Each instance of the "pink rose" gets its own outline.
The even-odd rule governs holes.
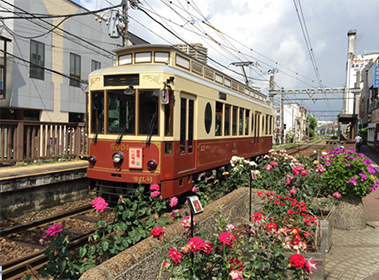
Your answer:
[[[307,170],[303,170],[301,173],[301,177],[302,175],[303,177],[307,175],[308,173],[308,171]]]
[[[178,198],[176,197],[172,197],[170,200],[170,205],[169,203],[170,207],[175,207],[176,206],[178,202]]]
[[[278,162],[273,161],[269,164],[272,165],[274,167],[278,167],[279,163],[278,165]]]
[[[197,189],[197,187],[195,185],[192,189],[192,192],[195,193],[196,193]]]
[[[159,191],[155,191],[151,193],[151,197],[154,198],[160,195],[160,192]]]
[[[289,186],[292,182],[293,181],[289,178],[287,178],[286,181],[286,186]]]
[[[338,192],[336,192],[332,194],[333,196],[337,198],[341,198],[343,196]]]
[[[52,236],[55,235],[55,234],[63,231],[63,225],[59,224],[53,224],[55,225],[51,225],[48,229],[47,228],[46,235],[41,238],[45,238],[43,239],[47,238],[48,236]]]
[[[270,172],[272,169],[272,165],[268,164],[266,167],[266,170]]]
[[[150,191],[159,191],[159,185],[157,184],[151,184],[150,187]]]
[[[105,209],[106,209],[108,205],[102,197],[96,197],[92,202],[92,207],[95,207],[96,211],[101,213]]]
[[[298,193],[297,192],[297,190],[293,188],[290,190],[291,195],[292,194]]]

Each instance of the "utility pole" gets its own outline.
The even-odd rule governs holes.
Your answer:
[[[281,116],[281,144],[284,144],[284,91],[283,93],[284,89],[285,88],[282,88],[280,94],[281,92],[281,110],[280,114],[281,112],[280,118]]]
[[[125,47],[125,42],[128,46],[129,37],[128,39],[128,0],[122,0],[122,9],[123,7],[122,14],[122,20],[123,26],[121,31],[122,39],[122,47]]]

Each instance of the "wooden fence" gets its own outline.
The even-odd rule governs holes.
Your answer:
[[[23,162],[38,160],[46,160],[63,158],[84,157],[88,155],[88,138],[85,123],[62,123],[16,120],[0,120],[0,164],[5,163]]]

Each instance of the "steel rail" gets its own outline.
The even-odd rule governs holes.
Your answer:
[[[0,230],[0,236],[4,237],[17,233],[22,232],[51,223],[53,221],[55,221],[67,218],[78,215],[78,214],[86,212],[92,209],[92,206],[89,204],[70,210],[66,211],[43,218],[35,220],[25,223],[21,224],[11,227]]]

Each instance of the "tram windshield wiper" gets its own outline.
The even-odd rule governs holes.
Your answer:
[[[149,146],[151,141],[151,138],[153,133],[155,121],[156,121],[157,113],[154,113],[151,119],[149,128],[148,133],[148,137],[146,143],[147,146]]]
[[[116,144],[120,145],[119,144],[121,143],[123,135],[125,134],[128,129],[126,128],[128,127],[126,122],[123,128],[123,131],[121,133],[117,138],[116,140]]]

